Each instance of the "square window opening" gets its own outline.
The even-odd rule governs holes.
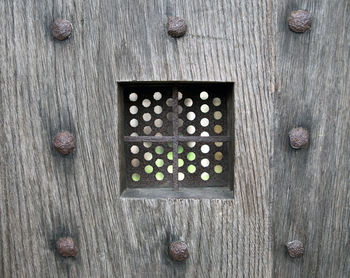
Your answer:
[[[128,198],[189,198],[212,199],[233,199],[233,179],[234,154],[233,145],[234,117],[233,83],[212,82],[121,82],[118,85],[119,133],[119,146],[120,182],[121,196]]]

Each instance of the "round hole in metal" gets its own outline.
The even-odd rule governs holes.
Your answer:
[[[134,167],[139,167],[140,163],[139,159],[135,158],[131,160],[131,165]]]
[[[133,173],[132,176],[132,180],[136,182],[138,182],[140,179],[141,178],[139,174],[135,173]]]
[[[149,126],[145,126],[143,130],[144,134],[148,135],[151,134],[152,130],[153,129]]]
[[[129,100],[134,102],[137,101],[138,97],[139,96],[135,93],[131,93],[129,96]]]
[[[221,105],[221,101],[220,98],[214,98],[213,101],[213,105],[216,106],[220,106]]]
[[[209,124],[209,120],[206,118],[202,118],[200,122],[201,126],[203,127],[207,127]]]
[[[205,158],[206,159],[202,159],[201,162],[202,167],[208,167],[210,165],[210,161],[209,160]]]
[[[162,98],[162,94],[160,92],[156,92],[153,94],[153,98],[157,101],[161,99]]]
[[[154,122],[155,127],[160,128],[163,126],[163,121],[160,119],[156,119]]]
[[[147,108],[151,105],[151,101],[149,99],[145,99],[142,101],[142,105],[146,108]]]
[[[161,106],[158,105],[154,107],[154,113],[157,114],[161,114],[163,110]]]
[[[209,112],[209,106],[207,104],[203,104],[200,109],[202,113],[206,113]]]
[[[131,119],[130,122],[130,126],[134,128],[138,126],[138,120],[136,119]]]
[[[148,152],[147,151],[144,155],[144,159],[148,161],[152,160],[153,157],[152,153]]]
[[[202,145],[201,148],[201,152],[205,154],[209,152],[210,150],[210,149],[209,145]]]
[[[138,154],[139,152],[139,147],[135,145],[131,146],[130,150],[132,154]]]
[[[194,134],[196,130],[196,129],[193,125],[189,125],[186,130],[187,130],[187,133],[190,134]]]
[[[203,100],[207,100],[209,96],[207,92],[206,91],[202,91],[200,94],[200,98]]]
[[[184,101],[185,106],[190,107],[193,105],[193,100],[190,98],[186,98]]]
[[[216,120],[220,120],[222,117],[222,112],[218,111],[215,111],[214,114],[214,119]]]
[[[191,111],[192,112],[188,112],[186,116],[188,120],[192,121],[196,118],[196,114],[195,113]]]
[[[129,112],[134,115],[138,113],[138,109],[137,106],[134,105],[129,108]]]
[[[209,180],[210,176],[209,173],[205,172],[204,171],[201,175],[201,179],[204,181],[205,181]]]
[[[146,121],[150,121],[151,119],[152,118],[150,113],[144,113],[143,116],[143,120]]]
[[[214,154],[215,160],[221,161],[223,157],[223,156],[222,152],[217,152]]]

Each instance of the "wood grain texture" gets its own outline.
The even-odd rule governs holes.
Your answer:
[[[270,0],[255,1],[227,0],[162,1],[70,0],[62,1],[50,0],[44,1],[0,0],[1,24],[0,38],[1,77],[1,133],[0,220],[0,277],[270,277],[272,272],[272,260],[269,236],[269,217],[268,188],[270,184],[270,161],[272,150],[272,93],[274,86],[272,4]],[[182,80],[235,82],[235,145],[234,200],[179,200],[136,200],[120,198],[118,143],[117,81],[143,81]],[[65,129],[74,133],[78,146],[72,155],[63,157],[54,151],[51,143],[55,133]],[[185,240],[189,244],[190,256],[185,264],[176,264],[169,260],[166,252],[167,244],[176,239]],[[54,246],[56,240],[63,235],[71,235],[79,245],[79,255],[74,259],[63,259],[56,254]],[[73,24],[73,35],[69,40],[62,42],[52,40],[50,26],[56,17],[68,18]],[[185,37],[175,40],[166,34],[165,24],[169,15],[185,17],[189,27]]]
[[[350,4],[348,0],[330,1],[292,1],[280,1],[277,8],[276,65],[277,86],[274,101],[275,121],[273,168],[273,181],[271,189],[273,204],[272,216],[274,240],[274,277],[350,277],[350,240],[349,236],[350,220],[350,173],[349,168],[350,146],[350,98],[349,94],[350,80],[350,31]],[[303,34],[297,34],[289,31],[286,20],[290,12],[296,9],[309,10],[313,18],[311,30]],[[310,131],[310,145],[306,150],[294,151],[288,145],[288,131],[295,126],[303,126]],[[305,252],[302,258],[293,260],[287,257],[283,244],[292,239],[298,239],[305,244]]]

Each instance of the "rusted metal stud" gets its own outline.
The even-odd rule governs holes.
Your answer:
[[[298,150],[299,149],[303,149],[307,147],[309,140],[309,134],[307,130],[301,127],[297,127],[299,128],[293,128],[293,129],[289,131],[289,136],[290,146],[294,149]]]
[[[74,150],[75,146],[75,141],[74,137],[70,132],[66,131],[63,131],[59,133],[54,137],[53,144],[54,146],[57,151],[64,155],[66,155],[70,153]]]
[[[187,29],[187,25],[184,19],[177,17],[169,17],[168,20],[166,27],[167,27],[168,33],[171,36],[175,38],[177,38],[181,37],[186,33]]]
[[[71,237],[64,237],[66,238],[61,238],[57,241],[56,245],[58,253],[62,256],[65,257],[74,257],[77,255],[78,251],[78,249],[73,240]]]
[[[309,29],[310,29],[312,23],[312,19],[311,16],[309,12],[304,10],[295,10],[294,12],[293,10],[288,18],[288,24],[291,31],[298,33],[303,33]]]
[[[171,244],[169,248],[169,253],[171,257],[174,261],[179,261],[179,262],[183,261],[187,259],[189,255],[188,248],[186,243],[182,241],[176,241],[172,243]]]
[[[295,240],[288,242],[286,245],[288,253],[288,255],[292,258],[298,258],[302,256],[304,252],[304,248],[303,243],[298,240]]]
[[[61,41],[64,40],[68,39],[71,35],[73,27],[72,26],[71,22],[65,19],[56,19],[53,24],[51,30],[52,34],[54,38]]]

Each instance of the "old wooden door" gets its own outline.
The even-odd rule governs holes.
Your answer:
[[[150,1],[86,0],[47,1],[3,0],[0,4],[1,109],[0,186],[0,277],[350,277],[350,253],[349,222],[350,210],[349,167],[350,145],[349,112],[350,4],[348,0],[280,1],[275,0],[247,1],[238,0]],[[121,88],[141,81],[164,82],[188,81],[189,86],[196,86],[195,81],[231,84],[233,95],[227,100],[232,119],[228,128],[233,155],[224,161],[234,167],[229,178],[234,187],[229,197],[219,198],[210,190],[192,196],[185,192],[180,198],[169,192],[158,194],[160,187],[151,188],[150,195],[122,195],[128,190],[122,178],[121,164],[126,163],[121,138],[124,106],[120,97]],[[300,35],[288,29],[287,18],[291,10],[309,10],[313,20],[311,29]],[[65,129],[74,135],[77,144],[74,152],[64,157],[52,147],[53,136]],[[309,130],[310,142],[306,149],[295,151],[289,147],[288,130],[299,125]],[[66,18],[73,23],[72,37],[60,42],[52,38],[51,25],[56,18]],[[169,16],[180,16],[187,22],[188,30],[184,37],[176,39],[167,34],[165,25]],[[64,258],[57,253],[56,241],[63,236],[72,236],[79,250],[78,256]],[[175,262],[169,258],[168,245],[175,240],[182,240],[188,244],[189,256],[185,262]],[[288,256],[284,244],[295,239],[302,241],[306,250],[301,258],[293,259]]]

